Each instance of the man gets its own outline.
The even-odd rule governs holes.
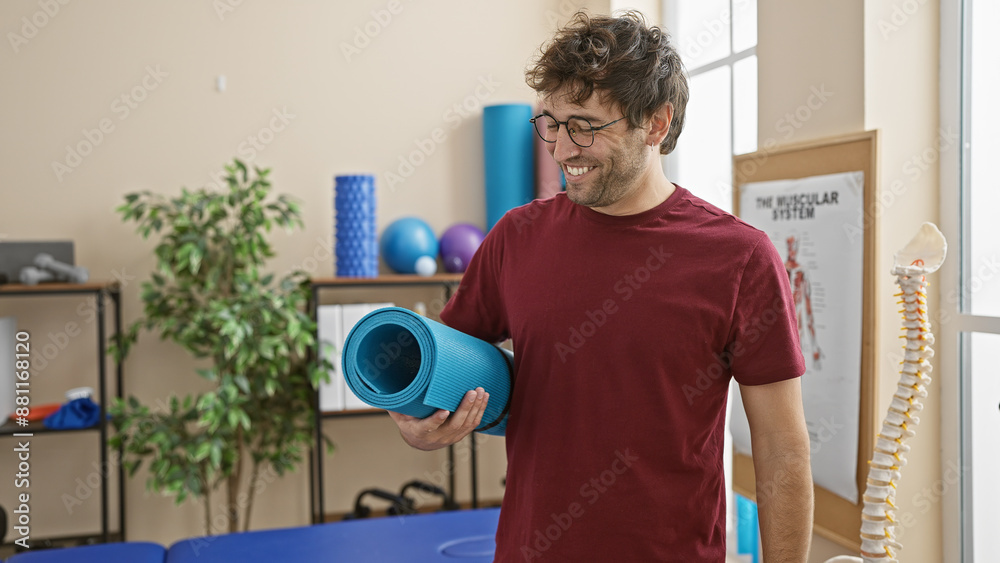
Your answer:
[[[613,18],[579,15],[548,45],[526,78],[542,100],[542,113],[532,121],[566,176],[566,193],[512,210],[490,231],[441,317],[450,326],[491,342],[513,339],[516,373],[506,433],[508,472],[497,538],[496,561],[723,561],[725,557],[725,491],[722,457],[727,392],[731,376],[740,384],[752,434],[764,555],[768,563],[805,561],[811,535],[812,497],[808,443],[798,378],[804,371],[788,281],[782,260],[766,235],[666,180],[658,156],[672,151],[682,127],[688,89],[679,58],[665,34],[633,14]],[[469,392],[453,414],[443,410],[422,420],[391,412],[406,442],[425,451],[460,441],[479,424],[488,396],[479,388]]]

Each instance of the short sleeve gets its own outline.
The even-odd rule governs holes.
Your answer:
[[[500,281],[504,254],[504,232],[509,214],[503,217],[489,232],[468,265],[458,289],[446,305],[440,316],[445,324],[462,332],[492,343],[498,343],[509,338],[509,328],[504,310]]]
[[[772,383],[800,376],[805,370],[805,363],[801,351],[794,304],[787,273],[779,254],[766,235],[762,233],[741,274],[731,329],[727,346],[734,379],[742,385],[758,385]]]

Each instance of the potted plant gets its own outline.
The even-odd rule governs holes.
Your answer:
[[[149,462],[148,489],[174,497],[178,504],[191,497],[203,500],[206,535],[214,532],[209,493],[223,487],[226,491],[228,531],[248,530],[259,476],[266,470],[281,475],[300,464],[313,435],[313,396],[319,381],[327,376],[328,363],[313,359],[315,324],[306,311],[309,294],[308,281],[303,272],[294,272],[277,281],[263,268],[274,252],[265,235],[274,227],[303,228],[298,205],[283,195],[270,199],[269,169],[250,171],[242,161],[236,160],[226,168],[228,190],[183,190],[177,198],[146,192],[128,194],[118,210],[125,222],[134,221],[143,238],[157,237],[156,269],[140,289],[144,314],[122,334],[115,351],[121,360],[126,357],[142,330],[157,331],[162,339],[173,341],[204,364],[197,372],[214,385],[206,392],[171,398],[154,409],[132,396],[115,402],[109,409],[117,431],[111,443],[124,449],[124,463],[131,476],[145,462]]]

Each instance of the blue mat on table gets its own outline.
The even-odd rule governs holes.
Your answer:
[[[246,563],[288,561],[327,561],[341,563],[371,562],[388,563],[488,563],[493,561],[499,508],[484,509],[355,520],[295,528],[248,532],[185,540],[174,544],[167,554],[166,563]]]
[[[7,559],[7,563],[106,563],[110,562],[121,563],[164,563],[167,550],[158,544],[142,542],[127,542],[92,545],[68,548],[62,548],[23,552],[12,556]]]
[[[350,388],[358,397],[371,406],[423,418],[433,414],[437,409],[455,410],[467,391],[482,386],[491,396],[477,432],[494,435],[504,435],[511,388],[512,355],[507,351],[403,308],[389,307],[371,312],[355,325],[345,340],[342,362],[344,375]]]

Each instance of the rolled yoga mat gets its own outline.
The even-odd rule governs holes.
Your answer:
[[[532,107],[526,104],[487,105],[483,111],[483,125],[487,231],[509,210],[532,201],[535,192],[534,177],[534,149],[533,139],[536,135],[529,120],[532,116]]]
[[[482,386],[491,396],[477,431],[493,435],[504,435],[511,388],[512,353],[403,308],[389,307],[371,312],[355,325],[345,341],[342,359],[343,371],[348,385],[360,399],[371,406],[423,418],[441,409],[454,412],[467,391]]]

